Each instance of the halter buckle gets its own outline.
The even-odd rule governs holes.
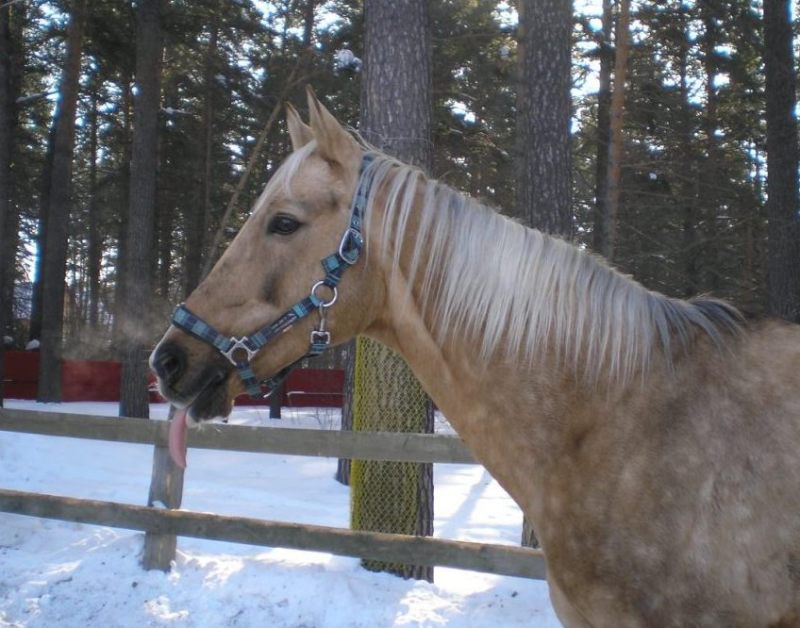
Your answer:
[[[352,266],[357,262],[363,245],[363,238],[359,230],[351,226],[346,230],[341,239],[338,250],[339,256],[347,265]],[[352,248],[346,247],[350,241],[355,245]]]
[[[238,366],[240,364],[235,359],[233,355],[236,350],[243,349],[247,355],[247,363],[249,363],[258,350],[252,350],[246,343],[247,337],[238,338],[232,337],[228,340],[233,344],[225,351],[219,350],[234,366]]]

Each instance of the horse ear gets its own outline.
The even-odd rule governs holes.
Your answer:
[[[291,103],[286,103],[287,121],[287,125],[293,150],[296,151],[310,142],[314,136],[311,127],[304,123],[297,111]]]
[[[320,154],[323,158],[331,162],[343,163],[344,159],[349,155],[355,143],[349,134],[329,111],[320,103],[311,87],[307,85],[307,94],[310,117],[310,124],[313,134],[317,141]]]

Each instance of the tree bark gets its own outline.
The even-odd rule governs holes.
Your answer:
[[[571,115],[571,58],[572,2],[568,0],[520,0],[518,7],[520,16],[518,49],[519,65],[519,80],[517,102],[518,169],[516,194],[517,215],[533,227],[568,238],[573,234],[570,131]]]
[[[624,113],[625,89],[629,51],[629,38],[630,0],[620,0],[620,5],[615,38],[614,83],[610,106],[610,123],[609,150],[606,192],[606,214],[604,224],[604,246],[601,252],[608,260],[613,260],[621,186],[621,167],[623,143],[622,133]]]
[[[719,190],[720,182],[726,180],[722,169],[725,162],[720,153],[716,134],[718,126],[719,97],[714,82],[719,66],[716,60],[716,50],[719,39],[719,28],[716,21],[723,16],[723,9],[718,0],[703,0],[698,4],[704,28],[704,35],[702,40],[703,62],[705,77],[706,104],[702,123],[706,142],[706,153],[700,165],[699,196],[699,205],[705,217],[704,222],[706,226],[703,250],[703,265],[707,270],[705,274],[708,280],[703,282],[703,290],[716,295],[720,288],[720,245],[717,225],[719,220],[720,196]]]
[[[771,315],[793,321],[800,321],[800,215],[798,211],[798,140],[795,114],[796,98],[796,76],[794,62],[789,0],[764,0],[764,56],[766,80],[767,163],[768,167],[767,186],[768,246],[767,265],[768,311]]]
[[[603,0],[601,41],[599,46],[600,60],[596,140],[597,144],[595,176],[595,199],[592,246],[594,251],[610,259],[612,255],[608,240],[608,233],[614,229],[609,223],[607,205],[610,135],[611,75],[614,62],[614,51],[612,46],[613,16],[611,0]]]
[[[47,202],[46,226],[40,246],[44,254],[41,279],[42,285],[42,300],[41,355],[37,399],[41,402],[61,401],[61,368],[68,224],[71,184],[75,121],[79,88],[80,70],[86,14],[86,0],[75,0],[72,6],[67,36],[65,64],[59,92],[60,96],[53,122],[53,154]]]
[[[147,387],[147,350],[152,339],[151,327],[148,323],[152,320],[152,280],[153,234],[155,213],[158,119],[160,96],[160,66],[161,44],[160,21],[160,0],[141,0],[137,12],[136,93],[134,101],[134,128],[125,269],[126,273],[123,314],[123,358],[121,384],[120,412],[122,416],[149,418],[149,397]]]
[[[114,288],[114,314],[112,335],[115,352],[121,357],[124,333],[123,326],[125,319],[124,308],[126,303],[125,299],[127,271],[126,266],[128,258],[127,250],[128,242],[128,218],[131,193],[131,165],[133,124],[131,111],[133,94],[130,85],[132,78],[126,77],[122,85],[120,103],[122,111],[124,138],[123,160],[118,173],[123,188],[118,207],[120,217],[119,222],[116,271],[116,282]]]
[[[679,90],[681,109],[675,113],[676,125],[678,132],[678,158],[684,165],[684,174],[680,189],[683,206],[682,211],[682,256],[681,263],[683,270],[683,296],[687,298],[696,295],[700,287],[698,258],[699,250],[699,221],[698,201],[699,181],[698,162],[694,149],[694,131],[692,117],[693,106],[691,102],[689,83],[690,78],[691,18],[688,5],[681,4],[678,13],[681,37],[678,58]]]
[[[432,51],[429,4],[426,0],[366,0],[364,7],[365,27],[365,60],[361,96],[361,132],[367,141],[402,160],[429,170],[432,164]],[[354,429],[399,429],[398,425],[385,425],[397,420],[397,409],[401,408],[403,427],[406,431],[433,432],[432,406],[402,358],[371,341],[358,339],[356,373],[363,390],[381,390],[382,401],[360,403],[354,416]],[[432,535],[433,509],[432,464],[407,465],[403,471],[393,472],[393,463],[354,461],[350,478],[353,497],[352,525],[356,529],[373,529],[376,522],[364,515],[369,500],[386,500],[388,495],[394,495],[392,507],[395,531],[420,535]],[[430,567],[370,563],[368,568],[386,570],[404,577],[432,580],[433,572]],[[382,388],[375,385],[387,371],[395,374],[391,381],[382,381]],[[395,411],[381,411],[382,404]]]
[[[11,122],[13,115],[13,102],[11,96],[11,62],[10,17],[11,7],[2,7],[0,11],[0,243],[6,243],[6,227],[10,213],[9,203],[10,199],[10,170]],[[9,332],[10,320],[5,320],[8,314],[6,309],[3,305],[0,309],[0,407],[3,407],[4,391],[3,385],[4,379],[4,371],[5,335]],[[7,292],[6,283],[13,279],[12,273],[5,268],[0,268],[0,299],[4,299]]]
[[[88,266],[89,300],[88,307],[89,313],[88,320],[90,329],[95,330],[99,323],[100,279],[102,256],[102,244],[99,225],[100,221],[98,202],[97,175],[98,147],[98,106],[97,81],[93,81],[94,91],[91,98],[91,109],[89,113],[90,139],[89,172],[89,195],[88,220],[89,224],[88,239]]]
[[[188,296],[198,284],[202,276],[204,246],[206,242],[206,228],[210,214],[211,196],[213,141],[213,112],[215,61],[217,52],[218,30],[216,23],[212,24],[205,57],[204,90],[204,100],[199,147],[200,155],[198,173],[202,180],[197,184],[198,199],[194,206],[194,211],[187,215],[186,228],[186,254],[184,295]],[[212,19],[216,20],[216,13]]]
[[[7,170],[8,198],[8,208],[5,214],[4,232],[0,241],[0,272],[3,276],[0,294],[0,316],[5,320],[8,331],[17,339],[20,330],[15,327],[14,314],[14,288],[17,278],[17,251],[19,247],[20,236],[19,232],[20,216],[13,208],[16,195],[13,173],[14,163],[19,159],[21,143],[18,138],[18,114],[19,106],[17,102],[22,82],[23,71],[26,65],[25,48],[23,42],[23,26],[27,18],[28,9],[23,3],[6,6],[2,10],[7,21],[4,58],[6,77],[4,81],[7,91],[5,100],[8,104],[8,136],[5,145],[8,149],[9,163]]]

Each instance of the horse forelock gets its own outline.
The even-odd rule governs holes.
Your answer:
[[[299,170],[316,148],[316,141],[311,141],[288,156],[270,178],[261,194],[253,206],[253,213],[257,212],[267,205],[267,202],[275,193],[280,192],[285,196],[290,198],[293,194],[293,186]]]
[[[430,314],[435,335],[442,344],[448,336],[466,334],[480,339],[481,359],[500,353],[533,363],[547,350],[572,367],[579,376],[595,382],[605,377],[621,383],[646,370],[657,353],[669,360],[675,351],[688,347],[699,332],[723,347],[726,334],[737,331],[741,318],[735,308],[719,300],[701,298],[690,301],[669,298],[649,290],[578,247],[525,226],[435,180],[428,179],[420,170],[375,151],[376,156],[365,175],[373,178],[366,211],[366,233],[379,213],[381,217],[377,242],[367,241],[367,252],[375,245],[390,254],[393,271],[398,273],[402,256],[410,260],[405,271],[408,286],[418,285],[416,297],[425,312]]]

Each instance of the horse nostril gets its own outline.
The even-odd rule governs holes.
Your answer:
[[[179,379],[185,369],[186,360],[185,353],[179,346],[172,344],[165,344],[160,347],[157,352],[153,361],[153,367],[157,375],[167,383],[171,384]]]

